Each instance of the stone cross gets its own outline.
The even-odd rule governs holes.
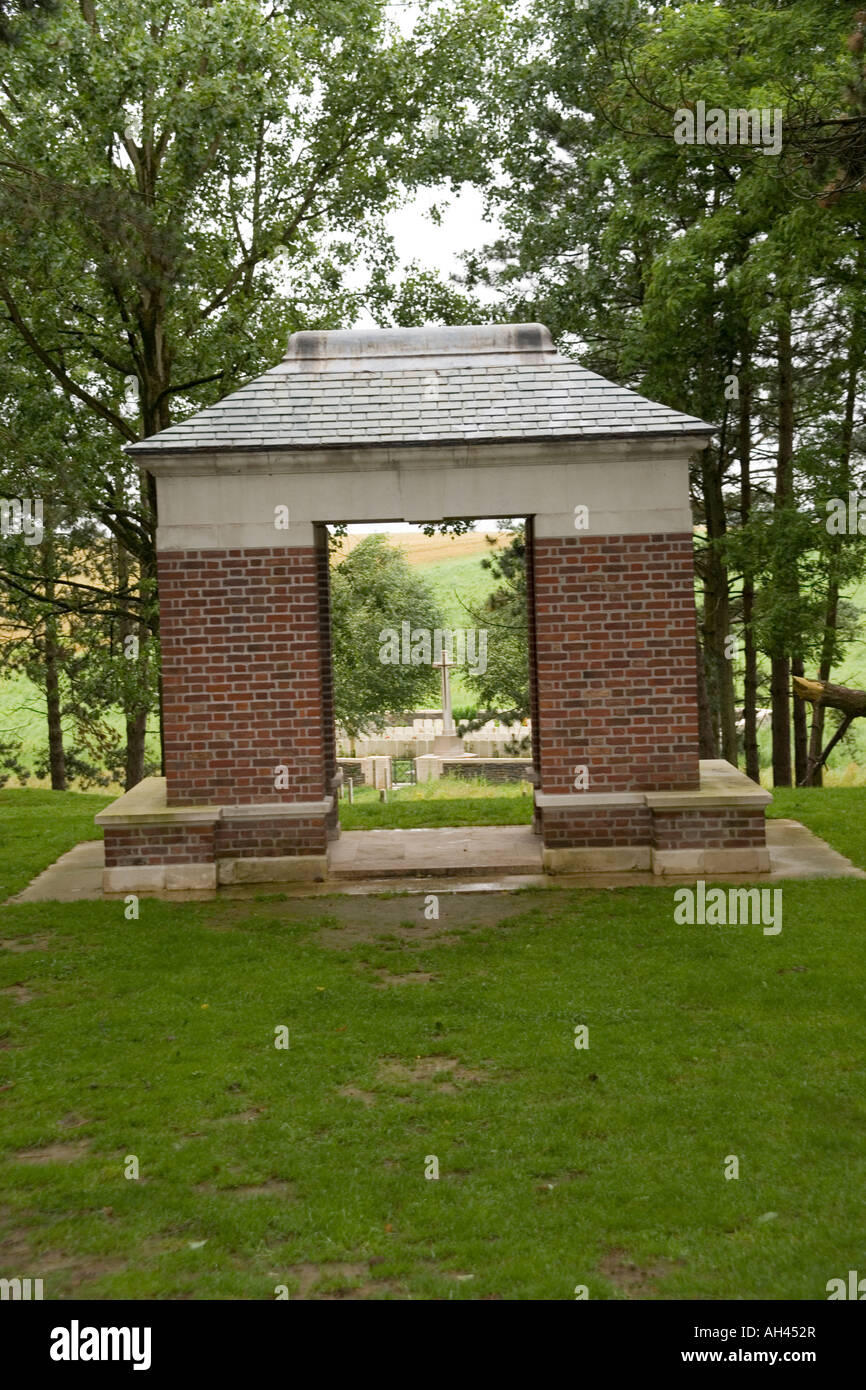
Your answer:
[[[452,714],[449,670],[455,663],[449,660],[447,652],[443,651],[441,661],[432,663],[441,670],[443,721],[443,735],[455,735],[455,729]]]

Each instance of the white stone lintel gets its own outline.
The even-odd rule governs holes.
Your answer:
[[[583,792],[561,793],[545,793],[536,789],[534,794],[535,804],[538,808],[549,810],[564,809],[577,811],[596,808],[636,805],[646,805],[646,794],[641,792],[624,792],[602,793]]]
[[[333,809],[334,799],[331,795],[315,801],[263,803],[224,806],[212,805],[169,807],[166,803],[166,780],[160,776],[145,779],[95,816],[95,822],[106,830],[149,825],[166,827],[181,826],[214,825],[218,823],[255,820],[294,819],[325,816]]]
[[[591,792],[547,793],[535,789],[535,805],[542,810],[573,810],[636,805],[644,805],[656,813],[692,810],[710,812],[716,809],[739,808],[761,810],[772,801],[772,794],[752,781],[743,773],[723,759],[699,761],[700,786],[692,790],[598,793]]]
[[[266,819],[294,819],[324,816],[333,809],[334,797],[330,795],[317,801],[285,803],[258,803],[226,806],[220,807],[220,819],[224,822],[231,822]]]
[[[212,825],[219,822],[221,807],[207,804],[169,808],[166,802],[166,779],[162,777],[148,777],[141,781],[94,817],[95,823],[105,828],[122,828],[135,825]]]
[[[759,810],[772,802],[772,793],[755,783],[742,772],[724,759],[700,761],[700,788],[690,791],[662,791],[645,793],[647,805],[654,811],[700,810],[714,808],[738,807]]]

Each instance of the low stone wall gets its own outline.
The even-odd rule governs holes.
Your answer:
[[[528,773],[532,766],[532,758],[512,758],[499,757],[487,759],[457,760],[441,759],[441,776],[457,777],[469,780],[481,779],[494,783],[512,783],[529,780]]]
[[[348,758],[338,758],[336,766],[344,772],[344,778],[346,782],[351,778],[355,787],[368,784],[364,763],[368,760],[359,758],[352,759]]]

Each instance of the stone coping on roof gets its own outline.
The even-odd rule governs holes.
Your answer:
[[[694,436],[697,447],[715,428],[708,423],[645,398],[555,353],[548,331],[541,325],[493,325],[452,329],[357,330],[292,334],[286,360],[215,404],[145,440],[126,446],[128,454],[165,454],[234,449],[301,450],[331,448],[557,440],[637,439]]]

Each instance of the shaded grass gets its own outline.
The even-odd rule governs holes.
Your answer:
[[[37,874],[52,863],[63,853],[81,841],[103,838],[92,818],[114,798],[106,795],[31,789],[8,789],[0,789],[0,903],[9,895],[19,891]]]
[[[339,816],[341,827],[348,830],[382,828],[414,828],[474,825],[505,825],[529,823],[532,818],[533,801],[529,784],[500,784],[455,778],[443,779],[388,791],[388,802],[380,802],[378,790],[367,787],[356,788],[352,805],[345,797],[339,802]]]
[[[773,791],[773,801],[768,811],[769,817],[795,819],[802,823],[861,868],[866,868],[866,787],[852,786],[828,788],[778,788]]]

